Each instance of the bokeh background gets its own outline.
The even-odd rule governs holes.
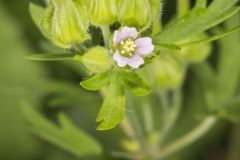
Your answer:
[[[81,64],[65,62],[32,62],[24,58],[25,55],[48,52],[53,53],[63,52],[52,45],[44,38],[31,20],[28,10],[30,0],[0,0],[0,160],[75,160],[76,158],[64,151],[36,137],[28,132],[27,128],[22,116],[20,109],[21,104],[27,102],[31,104],[42,111],[46,116],[54,121],[56,113],[63,110],[72,120],[78,126],[98,139],[104,147],[106,152],[109,150],[119,149],[120,147],[118,143],[122,136],[122,132],[119,128],[106,132],[97,132],[95,129],[96,124],[95,119],[102,98],[96,93],[89,92],[84,90],[79,86],[79,82],[84,78],[85,74],[81,68]],[[240,125],[235,124],[222,120],[213,130],[192,146],[187,148],[181,152],[183,158],[179,158],[183,160],[240,160]],[[165,0],[164,15],[164,21],[166,22],[174,15],[176,2],[173,0]],[[185,118],[186,128],[180,128],[175,132],[182,133],[187,129],[189,119]],[[41,0],[30,1],[39,4],[44,4]],[[107,153],[104,159],[110,159]],[[199,104],[196,104],[196,113],[198,109]],[[178,160],[178,156],[172,158]],[[213,62],[215,58],[210,58]],[[92,159],[100,159],[99,157]],[[191,83],[191,80],[186,81]]]

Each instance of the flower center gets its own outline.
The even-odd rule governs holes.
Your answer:
[[[136,46],[135,42],[131,39],[130,38],[124,41],[121,41],[118,46],[118,48],[120,55],[124,56],[125,57],[131,57],[135,54],[134,53]]]

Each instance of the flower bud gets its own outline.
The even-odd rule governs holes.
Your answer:
[[[112,62],[108,54],[108,50],[104,49],[106,48],[100,47],[99,46],[91,49],[81,57],[76,57],[76,60],[78,60],[82,62],[84,66],[92,72],[95,73],[100,73],[105,71],[111,67],[112,63]]]
[[[87,31],[89,24],[88,14],[86,9],[83,3],[83,0],[53,0],[51,1],[50,1],[49,5],[45,11],[41,20],[41,26],[42,32],[58,46],[63,48],[67,48],[71,46],[72,45],[80,43],[84,41],[89,38]]]
[[[134,27],[141,29],[145,29],[149,27],[151,24],[152,17],[150,4],[148,0],[120,0],[118,1],[119,15],[120,23],[125,26]]]
[[[90,15],[92,24],[99,26],[100,25],[109,25],[117,21],[117,11],[116,0],[91,0],[92,2],[90,10]]]
[[[195,45],[187,47],[183,47],[180,52],[180,54],[183,58],[185,60],[188,62],[194,63],[198,63],[203,61],[210,55],[212,48],[211,44],[209,43],[202,43],[204,44]],[[203,33],[200,33],[182,41],[180,42],[182,43],[186,43],[196,41],[207,38],[207,35]]]
[[[159,21],[160,15],[161,15],[162,5],[161,0],[148,0],[149,2],[152,16],[152,20],[155,21]]]

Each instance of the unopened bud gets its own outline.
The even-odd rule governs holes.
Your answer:
[[[118,4],[119,12],[119,19],[121,24],[125,26],[134,27],[141,29],[149,27],[151,24],[152,17],[150,4],[148,0],[119,0]]]
[[[98,26],[103,25],[109,25],[117,21],[117,11],[116,0],[90,0],[93,2],[91,2],[90,13],[92,25],[93,24]]]
[[[89,38],[87,31],[89,24],[89,20],[87,11],[83,3],[83,0],[51,0],[48,7],[47,7],[41,20],[41,26],[42,32],[58,46],[63,48],[67,48],[71,46],[72,45],[80,43],[84,41]]]
[[[88,52],[84,54],[80,60],[84,65],[84,66],[92,72],[95,73],[100,73],[105,71],[111,67],[112,63],[112,62],[108,54],[108,50],[104,49],[106,48],[100,47],[99,46],[94,48],[93,48],[88,51]]]

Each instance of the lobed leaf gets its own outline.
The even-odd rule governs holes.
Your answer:
[[[116,71],[114,75],[112,75],[111,83],[109,86],[108,91],[101,108],[99,113],[97,117],[97,122],[99,122],[98,128],[96,129],[101,130],[106,130],[114,128],[116,125],[122,121],[124,117],[125,107],[125,96],[124,87],[121,81],[121,74],[120,74],[117,72]]]
[[[88,79],[81,82],[80,85],[84,88],[88,90],[95,91],[96,91],[107,85],[110,81],[111,73],[111,69],[110,71],[106,71],[106,72],[95,75],[92,77]]]

